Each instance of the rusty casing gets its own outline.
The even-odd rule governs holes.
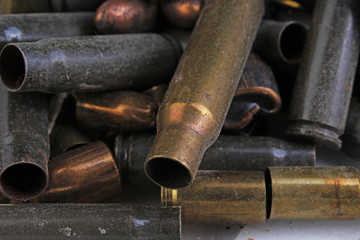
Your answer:
[[[174,208],[163,209],[157,206],[144,206],[132,204],[30,204],[0,205],[0,226],[1,238],[5,240],[11,239],[15,240],[20,239],[58,240],[73,239],[113,239],[146,240],[144,239],[158,240],[181,239],[181,229],[180,208]]]
[[[145,32],[153,30],[155,26],[157,14],[157,0],[110,0],[105,2],[97,9],[95,17],[95,25],[97,29],[100,33],[107,34],[123,33],[140,32]]]
[[[353,158],[358,159],[360,160],[360,106],[359,99],[355,97],[354,96],[351,100],[349,111],[348,113],[346,125],[344,133],[341,138],[342,140],[342,147],[340,150],[344,153]]]
[[[307,30],[305,26],[301,23],[292,21],[285,21],[263,20],[259,28],[254,45],[254,51],[266,60],[270,62],[281,62],[289,64],[297,64],[300,62],[306,39]]]
[[[246,172],[224,171],[199,171],[192,185],[182,189],[173,189],[161,188],[161,201],[162,207],[166,207],[181,206],[181,218],[184,223],[200,223],[223,224],[261,223],[266,221],[266,199],[265,178],[263,172]]]
[[[161,9],[164,17],[168,22],[175,26],[185,28],[190,28],[194,26],[197,20],[206,1],[207,0],[160,0]]]
[[[115,161],[108,147],[102,142],[95,142],[64,153],[51,158],[49,162],[49,184],[47,190],[32,201],[33,202],[44,203],[94,203],[103,201],[121,192],[121,178]]]
[[[269,167],[268,180],[269,184],[271,179],[271,203],[270,220],[273,219],[354,219],[360,217],[360,192],[359,171],[351,167]]]
[[[341,141],[339,137],[344,131],[352,90],[353,83],[358,59],[359,45],[359,11],[359,1],[319,0],[316,4],[314,11],[313,24],[311,25],[299,71],[292,98],[289,113],[289,126],[287,129],[287,133],[292,136],[309,140],[321,145],[326,145],[332,148],[339,149],[341,145]]]
[[[25,0],[27,1],[19,0],[1,0],[0,3],[0,14],[10,14],[19,13],[46,12],[50,11],[50,7],[49,0]]]
[[[315,166],[315,150],[314,146],[305,144],[291,142],[269,137],[245,137],[234,135],[229,135],[221,134],[212,146],[205,152],[201,163],[199,169],[204,170],[223,170],[246,171],[266,171],[267,167],[272,166]],[[143,170],[144,161],[154,138],[153,134],[144,133],[142,134],[132,134],[128,136],[124,135],[118,134],[115,140],[115,155],[119,163],[119,168],[124,182],[137,187],[146,187],[157,186],[147,178]]]
[[[189,185],[193,180],[205,151],[218,137],[247,59],[257,30],[264,12],[264,1],[260,0],[250,1],[239,1],[209,0],[205,6],[198,20],[188,45],[182,57],[157,115],[157,134],[146,160],[145,165],[145,171],[149,178],[159,185],[170,188],[180,188]]]
[[[275,78],[270,67],[259,57],[251,52],[247,61],[228,112],[222,129],[237,131],[247,126],[253,118],[254,115],[260,110],[266,113],[275,113],[281,108],[281,100]]]
[[[46,189],[48,182],[48,160],[50,153],[48,129],[47,102],[47,96],[41,93],[22,93],[18,94],[10,93],[0,84],[0,191],[7,197],[18,200],[27,200],[37,196]]]
[[[12,92],[24,91],[39,91],[51,93],[79,91],[100,91],[122,89],[129,89],[150,87],[161,83],[168,82],[174,72],[181,51],[176,42],[168,35],[150,34],[126,34],[116,35],[45,39],[31,43],[11,43],[5,46],[0,55],[0,73],[3,83]]]
[[[77,13],[43,13],[21,14],[16,14],[0,15],[0,49],[4,47],[7,43],[14,42],[24,42],[35,41],[46,38],[57,37],[67,37],[76,36],[93,35],[95,32],[93,21],[94,13],[90,12],[81,12]]]

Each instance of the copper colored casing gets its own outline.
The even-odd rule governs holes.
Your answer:
[[[259,223],[265,222],[266,216],[266,199],[265,180],[263,172],[246,172],[224,171],[199,171],[192,185],[186,188],[180,189],[171,189],[161,188],[161,201],[163,207],[177,206],[181,206],[181,215],[184,223],[201,223],[224,224]]]
[[[162,186],[170,188],[180,188],[189,185],[194,178],[201,161],[204,152],[218,137],[250,51],[257,30],[264,12],[264,1],[260,0],[252,1],[248,0],[244,1],[233,0],[229,1],[221,0],[209,0],[205,6],[198,20],[188,45],[182,57],[168,89],[157,116],[157,134],[146,160],[145,165],[146,174],[156,183]]]

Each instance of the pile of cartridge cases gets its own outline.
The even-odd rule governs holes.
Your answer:
[[[355,83],[360,43],[360,0],[320,0],[107,0],[0,0],[0,239],[181,239],[181,223],[218,224],[249,224],[281,219],[355,219],[360,217],[360,171],[348,166],[317,167],[315,149],[322,148],[336,150],[360,160],[360,83]],[[156,204],[142,201],[155,195]],[[128,197],[136,192],[135,202]]]

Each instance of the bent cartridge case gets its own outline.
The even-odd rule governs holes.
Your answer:
[[[220,135],[213,145],[205,152],[201,163],[199,169],[206,170],[225,170],[248,171],[264,171],[270,166],[315,166],[315,148],[311,145],[290,142],[274,138],[266,137],[245,137],[233,135]],[[153,141],[155,135],[149,134],[133,134],[129,136],[125,136],[118,134],[115,140],[115,155],[119,163],[119,168],[124,181],[134,186],[145,187],[156,186],[146,176],[143,170],[144,161]]]
[[[0,86],[0,191],[7,197],[18,200],[27,200],[35,197],[45,190],[48,183],[48,160],[50,152],[49,145],[47,108],[47,100],[46,95],[39,93],[22,93],[18,94],[10,93],[2,86]]]
[[[356,168],[349,167],[270,167],[267,180],[271,181],[271,196],[269,196],[271,204],[270,219],[354,219],[360,217],[360,191],[359,172]]]
[[[94,11],[106,0],[50,0],[51,8],[52,11],[57,12],[75,12]]]
[[[224,123],[223,129],[230,130],[239,130],[247,126],[252,119],[254,114],[261,110],[267,113],[275,113],[281,108],[281,100],[276,83],[275,78],[270,67],[257,56],[254,54],[250,54],[232,101]]]
[[[121,35],[95,36],[45,39],[32,43],[10,43],[3,48],[0,57],[0,74],[3,82],[10,91],[39,91],[51,93],[79,91],[98,91],[124,89],[144,88],[169,81],[175,69],[180,53],[180,49],[170,36],[165,36],[157,34],[123,34]]]
[[[18,14],[0,15],[0,49],[4,47],[7,43],[14,42],[24,42],[35,41],[46,38],[57,37],[81,36],[94,34],[93,17],[95,13],[88,12],[83,13],[47,13],[25,14]]]
[[[47,190],[39,196],[31,201],[34,202],[43,202],[52,203],[50,202],[85,203],[100,202],[109,198],[121,192],[121,178],[114,159],[108,147],[103,142],[98,142],[86,145],[67,152],[51,158],[49,162],[49,184]]]
[[[194,26],[199,15],[206,1],[207,0],[162,0],[160,1],[162,13],[166,20],[170,23],[177,27],[190,28]]]
[[[271,20],[264,20],[261,24],[259,29],[257,35],[254,45],[254,51],[268,61],[274,62],[284,62],[288,64],[297,64],[300,62],[306,39],[307,32],[306,27],[302,24],[298,22],[290,21],[282,22]]]
[[[192,185],[186,188],[180,189],[171,189],[161,188],[161,201],[162,207],[166,207],[181,206],[181,218],[184,223],[200,223],[223,224],[230,224],[253,223],[265,222],[266,218],[266,199],[265,178],[263,172],[245,172],[223,171],[199,171]]]
[[[319,0],[315,5],[313,23],[310,29],[298,75],[291,101],[289,116],[290,121],[287,133],[290,135],[305,139],[337,149],[341,147],[341,141],[339,137],[344,131],[346,120],[358,58],[359,46],[359,14],[357,10],[359,7],[359,1]]]
[[[144,32],[149,31],[154,29],[157,15],[157,4],[156,0],[110,0],[105,2],[97,9],[95,17],[95,25],[97,29],[100,33],[106,34],[123,33],[140,32]]]
[[[358,98],[353,98],[351,101],[346,124],[345,131],[341,138],[343,142],[342,143],[342,147],[340,150],[344,153],[356,159],[360,159],[360,104]]]
[[[128,239],[132,240],[145,239],[159,240],[180,239],[181,228],[180,209],[176,208],[163,209],[157,206],[145,206],[121,203],[123,204],[27,204],[5,205],[0,205],[0,226],[1,238],[5,240],[10,239],[32,239],[47,240],[56,239],[60,240],[64,239]]]
[[[44,12],[48,12],[50,11],[50,7],[49,0],[29,0],[25,1],[21,0],[1,0],[0,3],[0,14],[4,14],[23,13],[30,13],[34,12],[35,13]]]
[[[264,11],[264,1],[260,0],[252,1],[239,1],[209,0],[205,6],[199,18],[188,45],[177,68],[161,106],[157,116],[157,134],[146,160],[145,165],[145,171],[149,178],[159,185],[171,188],[180,188],[189,185],[192,181],[200,164],[204,152],[216,139],[220,132],[237,85],[249,54],[259,24]]]
[[[155,118],[159,106],[152,97],[141,93],[129,91],[119,91],[115,92],[93,93],[75,94],[76,102],[76,116],[79,124],[87,128],[103,130],[115,130],[125,132],[143,131],[149,129],[153,129],[155,126]]]

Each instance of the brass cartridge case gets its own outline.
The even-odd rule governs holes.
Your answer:
[[[360,217],[360,190],[359,171],[351,167],[269,167],[269,172],[267,178],[267,184],[271,183],[271,196],[269,196],[271,203],[271,209],[269,219],[354,219]]]
[[[162,0],[160,1],[162,13],[166,20],[170,23],[177,27],[190,28],[194,26],[206,1],[207,0]]]
[[[223,129],[230,130],[239,130],[247,126],[250,122],[255,114],[260,110],[266,113],[275,113],[281,108],[281,100],[275,78],[270,67],[259,57],[255,54],[251,53],[248,59],[234,96],[232,101],[223,126]]]
[[[286,131],[288,135],[308,140],[320,145],[326,145],[334,149],[338,149],[342,146],[339,138],[344,132],[346,121],[358,59],[360,42],[359,24],[360,22],[360,14],[358,10],[360,7],[360,2],[356,0],[349,1],[333,0],[318,0],[316,3],[313,16],[313,22],[310,28],[298,74],[290,104],[289,117],[289,125]]]
[[[199,171],[192,185],[182,189],[173,189],[161,188],[161,202],[163,207],[181,206],[181,215],[183,223],[201,223],[224,224],[259,223],[265,222],[266,218],[266,199],[265,180],[263,172],[206,171]]]
[[[44,39],[36,42],[12,43],[5,45],[0,54],[0,75],[5,86],[11,91],[38,91],[50,93],[69,92],[77,91],[88,92],[123,89],[140,89],[168,82],[174,71],[181,53],[180,46],[169,36],[149,33],[147,34],[129,34],[88,36],[63,38],[54,38]]]
[[[49,203],[53,202],[74,203],[87,203],[100,202],[109,198],[120,192],[122,188],[121,183],[121,178],[114,159],[108,147],[103,142],[95,142],[61,154],[50,159],[49,164],[49,184],[47,190],[39,196],[31,201],[34,202],[45,202]]]
[[[97,29],[100,33],[106,34],[125,33],[140,32],[144,32],[149,31],[154,29],[157,15],[157,7],[156,0],[110,0],[105,2],[97,9],[95,17],[95,25]]]
[[[149,178],[159,185],[170,188],[180,188],[189,185],[194,178],[205,150],[216,140],[222,127],[233,96],[247,59],[249,55],[254,38],[264,12],[264,0],[246,0],[242,1],[234,0],[209,0],[205,6],[198,20],[188,45],[182,57],[168,89],[157,116],[157,134],[146,160],[145,165],[145,171]]]
[[[145,206],[120,203],[122,204],[14,204],[0,205],[0,231],[2,240],[21,240],[26,239],[49,240],[64,240],[85,239],[89,240],[108,239],[147,240],[181,240],[181,227],[180,208],[175,208],[163,209],[157,206]]]

